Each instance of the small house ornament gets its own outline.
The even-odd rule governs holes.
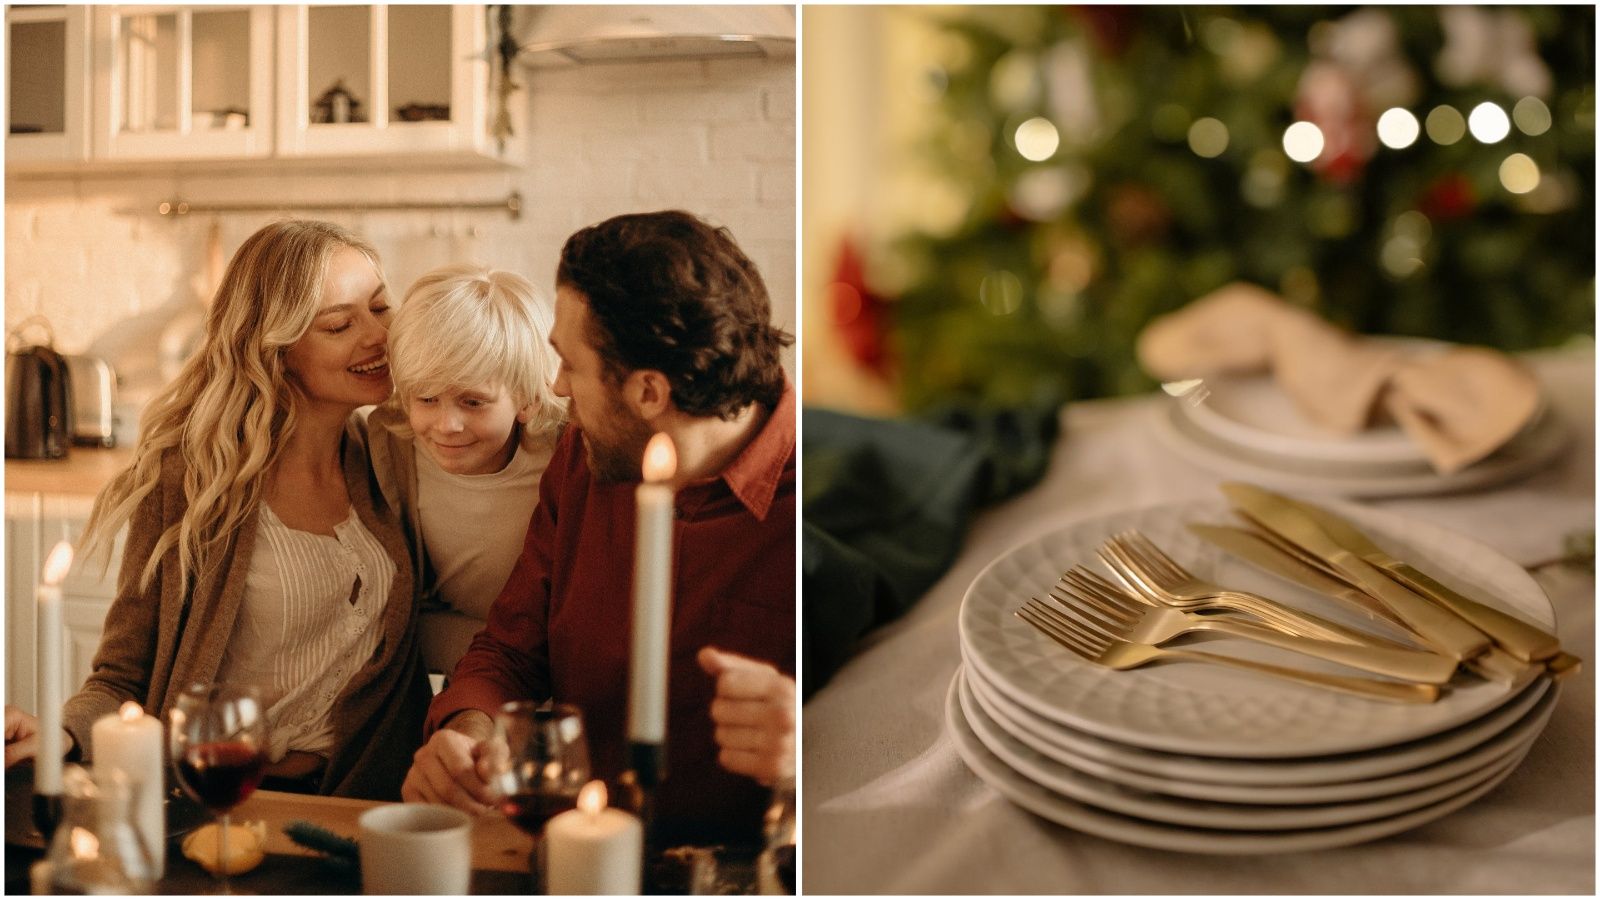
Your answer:
[[[339,79],[323,94],[318,99],[315,104],[317,115],[316,121],[320,123],[347,123],[361,121],[360,112],[361,103],[344,85],[343,80]]]

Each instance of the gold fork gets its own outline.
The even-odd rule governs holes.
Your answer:
[[[1382,675],[1435,685],[1447,683],[1457,668],[1454,660],[1427,651],[1372,647],[1288,635],[1258,625],[1203,616],[1168,607],[1146,605],[1130,596],[1095,573],[1082,567],[1073,567],[1050,592],[1051,597],[1110,636],[1158,646],[1189,632],[1208,631],[1245,639]]]
[[[1163,649],[1152,645],[1116,639],[1089,628],[1034,599],[1029,601],[1013,613],[1071,653],[1090,662],[1116,670],[1132,669],[1162,658],[1225,665],[1274,676],[1304,684],[1335,690],[1372,699],[1410,703],[1432,703],[1440,694],[1436,685],[1387,681],[1306,671],[1238,658],[1186,650]]]
[[[1286,633],[1355,645],[1410,649],[1380,636],[1350,628],[1304,611],[1295,610],[1253,593],[1231,590],[1194,576],[1138,531],[1127,531],[1113,537],[1099,549],[1099,556],[1131,589],[1157,603],[1183,608],[1193,608],[1208,604],[1218,608],[1245,612]]]

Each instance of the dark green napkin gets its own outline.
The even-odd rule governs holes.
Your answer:
[[[804,696],[809,697],[850,657],[860,636],[907,611],[952,564],[974,511],[1032,486],[1043,476],[1058,429],[1058,409],[1047,408],[982,411],[953,406],[921,420],[868,419],[820,409],[804,409],[802,455]]]

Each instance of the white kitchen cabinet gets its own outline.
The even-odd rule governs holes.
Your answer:
[[[27,7],[9,6],[6,11],[6,119],[8,127],[5,150],[8,165],[76,163],[88,159],[90,146],[89,93],[91,79],[90,8],[66,6]]]
[[[487,6],[481,5],[358,5],[350,6],[283,6],[277,12],[279,43],[277,152],[280,157],[447,156],[492,160],[515,157],[500,148],[491,133],[495,113]]]
[[[267,157],[273,150],[274,52],[273,9],[266,6],[94,6],[94,58],[93,156],[105,161],[239,159]]]
[[[526,95],[514,94],[507,111],[515,136],[502,145],[492,134],[499,106],[489,9],[486,5],[235,6],[173,5],[9,7],[7,11],[7,170],[51,173],[270,160],[308,160],[339,164],[379,158],[392,165],[445,162],[500,166],[523,155]],[[346,99],[328,109],[318,104],[337,83]]]
[[[26,493],[6,493],[6,515],[6,702],[34,712],[38,707],[36,590],[45,558],[57,541],[65,539],[79,545],[91,503],[89,497]],[[63,697],[75,694],[91,671],[93,657],[100,641],[105,618],[115,596],[115,586],[124,538],[119,534],[104,572],[80,554],[63,583]]]

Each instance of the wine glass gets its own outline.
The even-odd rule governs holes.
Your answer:
[[[169,735],[171,755],[178,780],[189,794],[219,817],[219,893],[231,893],[227,874],[229,811],[251,795],[261,782],[266,759],[266,733],[265,712],[258,690],[252,686],[223,683],[197,683],[182,691],[171,711]]]
[[[494,730],[483,755],[490,775],[489,784],[498,798],[499,808],[518,828],[534,839],[535,878],[541,868],[537,862],[543,829],[549,818],[576,806],[579,791],[590,778],[591,766],[581,713],[575,706],[518,701],[504,704],[494,717]]]

